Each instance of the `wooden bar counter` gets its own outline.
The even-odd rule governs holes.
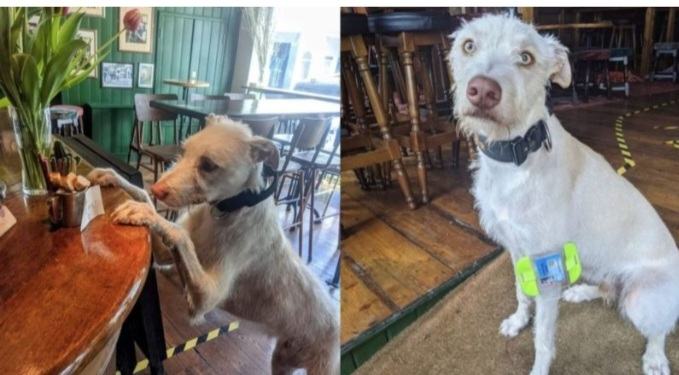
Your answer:
[[[48,374],[81,372],[85,367],[103,367],[117,340],[122,325],[138,298],[146,280],[151,260],[150,237],[147,228],[113,224],[108,216],[117,205],[129,198],[118,188],[102,188],[106,214],[95,218],[81,234],[80,228],[62,228],[54,230],[50,227],[45,197],[26,197],[20,191],[20,167],[18,155],[12,149],[12,133],[0,126],[0,178],[8,184],[8,196],[4,203],[17,218],[17,224],[0,238],[0,374]],[[78,173],[84,174],[92,167],[83,162]],[[106,353],[103,363],[96,363],[102,358],[101,353]]]

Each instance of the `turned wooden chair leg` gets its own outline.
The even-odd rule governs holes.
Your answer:
[[[413,53],[415,52],[405,48],[401,48],[399,52],[401,56],[403,67],[405,71],[409,115],[411,124],[411,132],[410,134],[411,144],[416,156],[418,179],[421,191],[421,201],[426,205],[429,201],[429,197],[427,183],[427,175],[424,156],[424,151],[426,148],[422,141],[424,136],[422,133],[419,113],[417,89],[415,81],[415,74],[413,60]]]

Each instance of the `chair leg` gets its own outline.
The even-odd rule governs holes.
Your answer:
[[[401,159],[397,159],[393,161],[394,169],[403,195],[404,195],[406,202],[411,209],[415,209],[417,206],[414,200],[409,180],[408,179],[407,173]]]
[[[604,61],[604,72],[606,79],[606,94],[608,99],[610,99],[611,95],[611,87],[610,76],[609,65],[608,61]]]
[[[324,219],[326,215],[327,211],[328,208],[334,194],[337,186],[340,180],[340,176],[338,174],[337,176],[333,176],[335,180],[332,190],[331,189],[330,194],[325,203],[320,220],[319,221]]]
[[[316,192],[315,185],[316,169],[311,167],[311,179],[309,182],[309,188],[310,190],[309,195],[310,203],[309,226],[308,230],[309,232],[307,259],[307,263],[309,264],[312,262],[313,240],[313,232],[315,205],[315,194]]]
[[[304,228],[303,221],[304,223],[303,217],[305,206],[305,200],[306,200],[304,192],[304,187],[305,183],[304,178],[304,173],[300,171],[299,176],[300,181],[299,207],[300,217],[295,221],[299,223],[298,242],[298,247],[299,257],[302,258],[303,254],[303,226]]]
[[[589,98],[588,94],[589,94],[590,73],[590,65],[591,65],[589,61],[586,62],[585,81],[584,100],[584,102],[588,102]]]
[[[657,51],[656,52],[654,55],[654,60],[652,66],[651,73],[650,71],[649,78],[650,82],[653,82],[655,79],[655,71],[656,73],[659,57],[659,55]]]
[[[672,56],[673,56],[673,83],[676,83],[677,81],[677,50],[675,50]]]
[[[444,169],[444,162],[443,158],[442,147],[440,146],[438,146],[436,150],[437,156],[438,159],[440,164],[440,168]]]
[[[458,139],[453,142],[452,147],[453,168],[458,168],[459,166],[460,144],[460,139]]]

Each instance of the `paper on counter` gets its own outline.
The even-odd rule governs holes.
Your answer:
[[[5,233],[17,222],[16,219],[6,206],[0,205],[0,237]]]
[[[100,186],[99,185],[95,185],[85,190],[85,198],[83,211],[81,224],[80,228],[82,232],[89,224],[94,218],[105,213],[103,203]]]

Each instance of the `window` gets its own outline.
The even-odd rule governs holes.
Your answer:
[[[263,77],[263,84],[272,87],[290,90],[308,91],[326,95],[340,96],[339,83],[339,18],[336,11],[331,8],[273,8],[273,29],[269,51]],[[257,68],[250,70],[249,81],[255,83],[258,79]]]

